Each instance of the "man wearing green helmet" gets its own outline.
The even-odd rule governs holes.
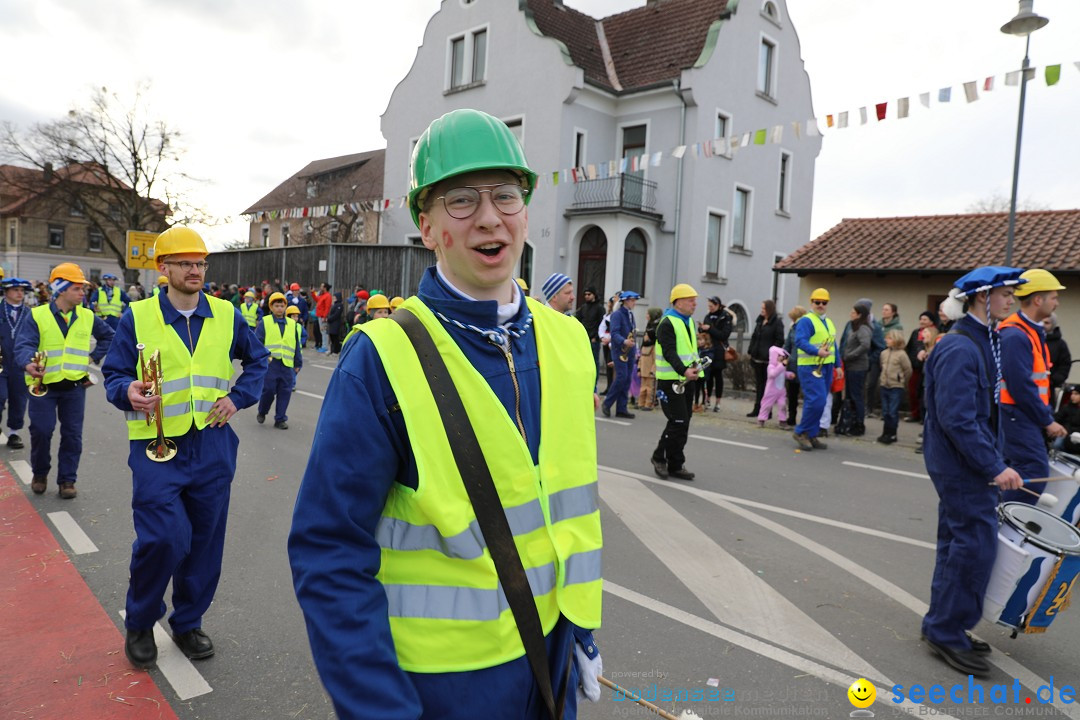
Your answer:
[[[537,182],[514,135],[499,119],[475,110],[457,110],[430,123],[413,152],[409,206],[424,243],[438,258],[412,296],[385,322],[366,322],[346,343],[328,389],[295,510],[289,544],[296,594],[306,618],[316,667],[340,717],[527,718],[576,717],[578,685],[591,700],[599,700],[600,657],[591,633],[600,623],[602,583],[593,392],[596,365],[582,324],[526,297],[513,278],[527,235],[528,203]],[[353,417],[372,418],[368,432],[341,444],[339,423]]]

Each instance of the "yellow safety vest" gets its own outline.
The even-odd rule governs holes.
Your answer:
[[[668,322],[674,330],[676,339],[676,351],[682,363],[688,367],[699,360],[697,340],[696,325],[693,319],[689,319],[690,329],[684,322],[676,322],[672,316],[668,315],[661,318],[659,323]],[[658,350],[655,354],[656,360],[656,379],[661,380],[677,380],[683,377],[674,370],[672,365],[664,358],[662,350],[658,345]]]
[[[51,304],[47,303],[33,308],[32,317],[38,327],[40,340],[38,348],[46,354],[45,374],[43,380],[46,385],[64,380],[80,380],[88,374],[90,350],[90,342],[94,321],[94,314],[87,308],[80,306],[74,308],[71,322],[65,337],[51,309]],[[23,375],[28,388],[37,381],[27,373]]]
[[[241,313],[248,325],[253,329],[256,327],[258,319],[258,304],[253,301],[250,305],[244,301],[240,306]]]
[[[213,317],[204,319],[194,355],[173,327],[166,325],[161,311],[160,300],[153,298],[132,303],[130,307],[134,322],[136,342],[146,345],[146,358],[155,350],[160,350],[163,381],[160,391],[164,434],[169,437],[183,436],[193,425],[200,430],[207,426],[207,413],[218,399],[228,394],[233,368],[230,352],[233,343],[235,307],[227,301],[206,295]],[[126,411],[129,439],[148,439],[157,437],[155,425],[147,425],[145,413]],[[141,367],[136,367],[136,375],[142,380]]]
[[[119,288],[113,287],[113,301],[108,299],[104,288],[99,288],[98,293],[98,299],[96,305],[97,314],[103,317],[120,317],[122,310],[122,302]]]
[[[808,354],[801,348],[797,348],[797,365],[802,366],[822,364],[835,364],[837,355],[835,326],[829,317],[823,321],[816,313],[810,312],[802,319],[808,319],[814,327],[814,332],[810,339],[811,344],[820,346],[827,342],[831,342],[831,347],[829,355],[823,358],[815,354]]]
[[[272,315],[263,316],[263,325],[265,333],[264,345],[270,352],[271,358],[281,361],[286,367],[293,368],[298,334],[296,330],[297,322],[287,318],[284,333],[280,331]]]
[[[551,632],[561,614],[584,629],[600,627],[602,599],[601,532],[598,504],[595,426],[592,400],[595,370],[586,333],[580,323],[527,298],[533,316],[541,385],[539,465],[534,465],[525,439],[484,377],[475,369],[434,314],[415,296],[400,307],[416,315],[431,335],[449,371],[477,437],[504,508],[532,591],[544,633]],[[410,341],[397,322],[367,322],[359,328],[374,344],[398,401],[418,470],[417,490],[395,483],[388,497],[375,535],[383,551],[378,578],[387,594],[390,626],[400,666],[407,671],[428,673],[466,671],[495,666],[525,655],[515,620],[500,590],[497,572],[487,549],[442,424],[436,401]]]
[[[160,285],[155,285],[152,292],[152,297],[156,297],[158,295],[162,292],[161,287]]]

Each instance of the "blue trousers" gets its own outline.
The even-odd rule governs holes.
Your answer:
[[[816,437],[820,431],[819,424],[832,383],[833,371],[833,364],[826,364],[821,366],[823,377],[819,378],[813,376],[815,365],[803,365],[797,366],[797,373],[804,397],[804,407],[801,419],[795,430],[799,434],[805,434],[811,438]]]
[[[612,385],[607,391],[604,401],[604,405],[610,408],[613,403],[616,407],[616,413],[626,413],[628,396],[633,368],[636,359],[631,349],[626,362],[620,361],[618,355],[613,354],[615,375]]]
[[[34,475],[47,476],[51,469],[51,442],[58,417],[60,422],[60,436],[57,483],[76,482],[82,447],[82,435],[85,406],[85,388],[79,386],[64,390],[51,388],[44,397],[29,397],[29,429],[31,444],[31,467]]]
[[[281,361],[271,360],[267,373],[264,377],[262,392],[258,406],[258,413],[264,416],[268,413],[276,398],[275,422],[282,422],[287,420],[287,410],[296,379],[296,375],[293,368],[286,367]]]
[[[109,327],[113,329],[115,332],[119,324],[120,316],[102,316],[102,318]]]
[[[13,360],[9,363],[5,357],[3,372],[0,376],[0,413],[6,403],[8,412],[7,427],[14,432],[23,428],[27,403],[29,396],[22,368],[17,368]]]
[[[881,387],[881,398],[882,416],[884,428],[884,434],[891,435],[895,435],[897,430],[899,419],[899,409],[901,401],[906,389],[901,387]]]
[[[176,456],[168,462],[154,462],[146,456],[147,439],[130,441],[129,464],[133,474],[132,506],[136,538],[132,546],[125,624],[128,629],[143,630],[151,628],[168,611],[163,598],[170,580],[173,585],[171,625],[174,632],[182,633],[202,626],[202,617],[212,602],[220,576],[232,479],[235,472],[238,438],[229,425],[222,428],[191,429],[183,436],[173,439],[179,448]]]

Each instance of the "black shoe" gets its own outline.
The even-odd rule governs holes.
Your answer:
[[[971,644],[973,653],[984,656],[991,654],[992,650],[990,645],[987,642],[976,639],[969,632],[965,633]]]
[[[266,416],[266,415],[262,413],[258,413],[256,419],[259,424],[263,424],[265,420]]]
[[[808,436],[804,433],[793,432],[793,437],[799,446],[800,449],[807,451],[813,450],[813,446]]]
[[[653,407],[639,407],[636,409],[640,412],[651,412],[653,409]]]
[[[288,425],[286,421],[278,421],[273,424],[275,428],[284,430],[288,429]]]
[[[125,653],[130,663],[141,670],[153,665],[157,661],[158,652],[153,634],[153,629],[143,630],[134,630],[128,629],[125,642]]]
[[[884,444],[890,444],[891,440],[890,440],[888,435],[882,434],[876,438],[876,442]]]
[[[827,445],[819,440],[817,437],[808,438],[814,450],[822,450],[827,449]]]
[[[618,418],[633,419],[635,416],[635,414],[627,412],[616,412],[616,417]]]
[[[673,478],[689,481],[694,480],[695,474],[683,468],[676,470],[668,469],[668,475]]]
[[[934,642],[924,637],[926,644],[951,666],[965,674],[969,674],[980,677],[986,677],[990,672],[990,665],[978,654],[973,650],[951,648]]]
[[[176,644],[189,659],[202,659],[207,658],[213,655],[215,651],[212,641],[200,627],[183,633],[177,633],[173,635],[173,639]]]
[[[611,414],[611,410],[609,406],[605,404],[601,404],[601,410],[604,416],[610,418]]]
[[[13,433],[8,437],[7,446],[13,449],[20,449],[24,448],[24,442],[17,434]]]
[[[656,475],[665,480],[669,475],[666,462],[653,459],[651,461]]]
[[[47,488],[47,476],[43,475],[34,475],[32,479],[31,486],[32,491],[36,494],[43,494]]]
[[[759,409],[755,409],[748,413],[747,413],[745,417],[749,418],[753,418],[757,416],[759,413]]]

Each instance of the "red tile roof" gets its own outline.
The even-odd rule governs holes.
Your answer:
[[[382,198],[385,149],[313,161],[278,186],[243,212],[247,214],[263,211],[327,205],[344,202],[370,201]],[[316,190],[313,196],[309,196],[307,190],[309,181],[316,181]]]
[[[839,273],[916,273],[961,272],[986,264],[1004,264],[1009,213],[995,213],[885,218],[864,218],[846,219],[816,239],[803,246],[775,265],[776,271],[803,274],[818,272]],[[1080,272],[1080,210],[1017,212],[1012,262],[1015,267],[1040,267],[1053,271]]]
[[[558,0],[526,0],[527,9],[541,33],[565,43],[575,65],[584,69],[586,82],[613,92],[631,92],[678,79],[682,70],[693,66],[702,53],[711,25],[727,15],[727,0],[656,0],[640,7],[599,20],[564,5]],[[601,24],[610,52],[619,88],[615,87],[605,65],[597,24]]]

